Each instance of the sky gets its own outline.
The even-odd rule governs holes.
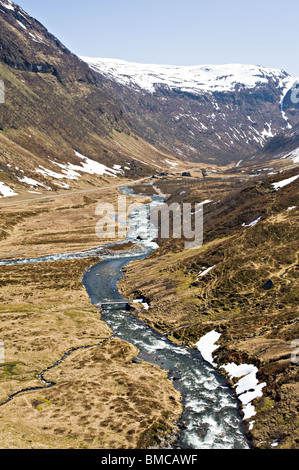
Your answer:
[[[18,0],[17,3],[28,13],[37,19],[74,53],[81,56],[113,58],[142,63],[180,65],[224,64],[231,63],[253,64],[282,69],[299,78],[299,0],[293,0],[65,0]]]

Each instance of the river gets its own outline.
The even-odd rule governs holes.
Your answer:
[[[238,408],[238,402],[233,393],[224,380],[209,364],[204,361],[197,350],[175,345],[164,336],[155,331],[139,320],[129,312],[116,305],[105,308],[101,319],[108,324],[116,336],[135,345],[140,351],[139,358],[157,365],[168,371],[170,380],[174,383],[175,388],[181,392],[183,401],[184,409],[180,424],[181,431],[176,446],[185,449],[248,449],[249,447],[242,429],[242,423]],[[96,304],[108,300],[124,300],[117,287],[123,273],[123,267],[134,260],[145,257],[158,247],[154,240],[157,233],[156,227],[151,225],[148,218],[149,205],[145,204],[132,211],[130,219],[130,230],[126,239],[142,246],[142,254],[108,255],[100,262],[92,267],[84,274],[83,283],[92,303]],[[96,255],[98,250],[90,250],[86,252],[53,255],[45,257],[22,260],[6,260],[0,261],[0,265],[24,264],[87,257]],[[151,208],[163,204],[163,198],[159,196],[152,196]],[[129,188],[123,188],[124,194],[129,195],[133,194]],[[12,396],[9,400],[14,396],[26,391],[23,390]],[[46,382],[41,375],[41,381]]]
[[[177,445],[181,448],[206,449],[244,449],[249,448],[243,433],[237,400],[223,378],[208,364],[202,358],[200,353],[196,350],[175,345],[164,336],[156,332],[129,312],[116,305],[105,308],[102,318],[114,332],[116,336],[135,345],[140,351],[139,358],[157,365],[167,370],[175,388],[182,393],[184,409],[181,421],[181,431]],[[149,204],[133,210],[131,217],[131,229],[128,235],[128,239],[142,244],[147,251],[142,256],[116,257],[104,260],[94,266],[85,273],[83,283],[93,304],[104,302],[108,300],[125,300],[118,290],[117,285],[123,275],[123,267],[133,260],[144,257],[157,247],[153,240],[157,234],[156,228],[151,225],[148,219]],[[163,201],[162,197],[153,196],[151,208],[160,205]],[[126,188],[124,192],[130,196],[131,192]]]

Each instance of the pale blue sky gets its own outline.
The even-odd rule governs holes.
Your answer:
[[[70,0],[20,0],[16,3],[42,23],[70,49],[78,55],[97,57],[115,58],[144,63],[183,65],[238,63],[256,64],[283,69],[299,78],[299,0]]]

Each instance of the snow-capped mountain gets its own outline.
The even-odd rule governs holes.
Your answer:
[[[284,130],[289,129],[298,121],[298,109],[290,99],[291,90],[296,82],[296,78],[279,69],[274,69],[253,65],[231,64],[223,65],[177,66],[130,63],[122,60],[80,57],[88,63],[91,69],[101,74],[103,81],[127,110],[142,136],[180,156],[204,161],[225,162],[239,158],[240,153],[249,155],[261,149],[270,139]]]
[[[271,80],[277,81],[278,87],[282,92],[282,97],[291,86],[297,80],[280,69],[274,69],[251,65],[234,64],[220,65],[183,66],[160,65],[131,63],[123,60],[111,59],[80,57],[86,62],[95,70],[123,85],[142,89],[151,93],[158,91],[161,86],[171,89],[178,89],[184,92],[199,95],[206,92],[223,92],[234,91],[238,88],[244,87],[249,89],[266,84]]]
[[[38,181],[46,187],[57,186],[58,165],[69,175],[70,166],[81,167],[82,163],[76,152],[103,165],[111,171],[120,166],[124,175],[142,175],[163,169],[164,164],[171,167],[172,156],[203,163],[225,164],[248,160],[259,151],[275,136],[292,129],[298,122],[298,105],[292,101],[292,89],[296,79],[281,70],[252,65],[210,65],[186,67],[136,64],[119,60],[79,58],[70,51],[40,23],[10,0],[0,0],[0,80],[5,79],[5,104],[0,106],[0,164],[6,178],[1,179],[14,189],[30,180]]]

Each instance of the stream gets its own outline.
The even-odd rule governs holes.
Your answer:
[[[204,361],[197,350],[178,346],[169,341],[165,336],[156,332],[119,305],[104,307],[102,318],[110,327],[116,336],[136,346],[140,352],[138,358],[157,365],[169,371],[169,378],[173,381],[175,388],[182,393],[184,409],[180,424],[181,430],[177,446],[186,449],[245,449],[249,447],[243,433],[237,400],[223,378],[208,364]],[[123,274],[123,267],[134,260],[143,258],[158,246],[153,241],[157,234],[156,228],[150,224],[148,217],[149,205],[147,204],[134,210],[131,214],[130,229],[127,239],[141,244],[147,251],[142,256],[120,257],[105,259],[88,270],[83,277],[83,283],[92,303],[96,304],[111,300],[119,301],[125,300],[118,290],[117,285]],[[151,209],[163,203],[163,198],[159,196],[152,196]],[[126,187],[123,192],[128,195],[134,194]]]
[[[222,377],[207,363],[203,360],[201,354],[197,350],[175,345],[164,336],[155,331],[120,306],[105,307],[101,319],[106,322],[113,331],[114,335],[136,346],[140,352],[138,358],[157,365],[166,370],[176,389],[181,392],[184,408],[183,414],[180,422],[180,434],[175,447],[185,449],[249,449],[242,427],[242,423],[238,408],[238,401]],[[103,260],[89,269],[84,275],[83,283],[93,305],[109,300],[116,301],[125,300],[118,290],[117,285],[123,274],[123,267],[134,260],[144,258],[159,246],[154,241],[157,234],[157,228],[151,225],[148,218],[149,210],[163,203],[163,198],[159,196],[151,196],[152,203],[141,206],[132,211],[130,215],[130,229],[126,240],[141,245],[142,250],[138,254],[114,255],[100,256]],[[24,260],[12,260],[0,261],[0,265],[23,264],[95,256],[96,250]],[[55,385],[44,380],[44,371],[39,376],[41,381],[48,387]],[[73,351],[69,351],[63,358],[48,369],[49,370],[61,363]],[[134,195],[133,191],[128,188],[122,188],[123,193],[127,195]],[[3,405],[19,394],[33,389],[19,391],[10,397]]]

